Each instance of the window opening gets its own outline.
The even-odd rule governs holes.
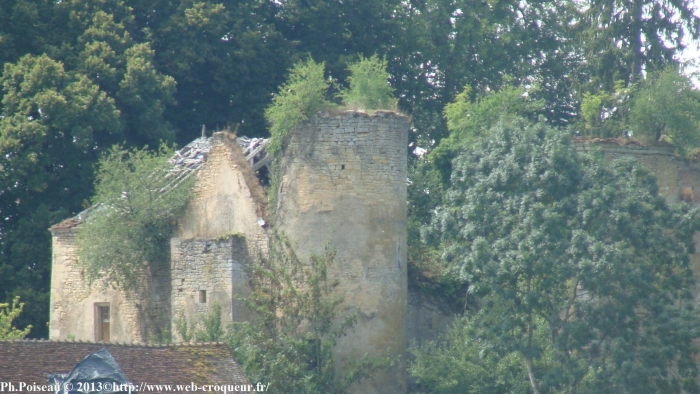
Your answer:
[[[199,293],[199,302],[202,303],[206,303],[207,301],[206,294],[206,290],[200,290]]]
[[[108,303],[95,304],[96,330],[96,341],[109,342],[110,340],[110,307]]]

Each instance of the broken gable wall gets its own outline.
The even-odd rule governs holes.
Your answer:
[[[190,325],[201,322],[202,317],[209,312],[215,303],[222,306],[222,323],[224,328],[234,320],[248,320],[249,314],[235,298],[249,293],[247,280],[244,272],[245,264],[254,256],[267,251],[267,236],[259,221],[264,215],[267,198],[255,175],[246,161],[234,135],[221,131],[212,136],[212,147],[205,162],[198,172],[192,193],[192,199],[180,224],[177,236],[171,240],[171,265],[172,291],[171,295],[172,331],[177,339],[181,339],[177,330],[177,322],[184,317]]]

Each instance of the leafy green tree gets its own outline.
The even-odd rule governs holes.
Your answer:
[[[277,393],[345,393],[351,383],[371,376],[372,371],[378,368],[391,366],[390,360],[364,358],[348,366],[344,376],[337,376],[332,350],[338,339],[354,326],[357,316],[342,310],[343,300],[334,291],[340,282],[328,280],[327,267],[334,262],[335,252],[327,246],[323,255],[312,255],[308,262],[302,262],[294,252],[289,240],[284,237],[274,237],[269,258],[261,258],[248,266],[252,292],[244,301],[247,307],[256,314],[256,322],[234,322],[229,331],[229,343],[236,357],[251,381],[271,381],[270,392]]]
[[[143,149],[124,150],[116,146],[100,160],[97,176],[93,205],[79,231],[78,240],[78,251],[79,261],[84,264],[86,277],[91,280],[103,279],[106,284],[115,284],[129,290],[137,290],[138,285],[150,266],[157,267],[168,263],[168,243],[176,227],[177,220],[183,212],[189,200],[193,177],[178,179],[173,174],[169,159],[173,152],[162,145],[159,151],[153,152]]]
[[[489,138],[493,126],[503,119],[509,119],[514,117],[527,118],[534,122],[544,107],[544,100],[534,100],[521,88],[513,86],[504,86],[501,90],[488,92],[473,99],[470,98],[471,88],[467,85],[463,92],[458,95],[453,102],[446,104],[443,114],[447,122],[450,133],[447,138],[430,152],[428,159],[434,163],[443,178],[443,183],[449,183],[451,168],[451,160],[462,151],[474,147],[477,143]]]
[[[580,64],[590,76],[588,90],[595,93],[601,90],[613,92],[616,81],[622,80],[625,86],[642,79],[644,72],[659,71],[669,65],[676,65],[674,58],[684,46],[683,42],[688,33],[693,38],[698,38],[700,23],[700,17],[695,15],[691,2],[679,0],[662,1],[658,0],[640,0],[630,1],[608,0],[587,0],[574,3],[578,9],[579,15],[576,19],[571,32],[574,39],[582,50],[585,61]]]
[[[413,285],[441,298],[441,302],[458,310],[465,307],[468,303],[463,284],[448,275],[444,275],[445,264],[436,248],[421,242],[420,229],[430,224],[433,211],[441,204],[445,191],[449,187],[453,159],[465,150],[472,149],[480,142],[490,137],[491,128],[500,120],[516,117],[525,117],[535,120],[544,108],[544,100],[536,100],[526,94],[522,88],[511,86],[504,86],[501,90],[489,92],[474,99],[470,98],[471,88],[467,85],[463,92],[458,95],[454,101],[446,105],[443,113],[450,131],[450,135],[431,151],[411,164],[409,176],[412,183],[408,189],[409,197],[408,222],[409,256],[409,277]]]
[[[15,297],[12,303],[0,303],[0,340],[7,339],[22,339],[27,335],[28,335],[32,327],[28,326],[21,331],[13,326],[13,320],[20,315],[24,307],[24,303],[19,302],[20,297]]]
[[[663,134],[670,140],[682,154],[700,147],[700,90],[695,88],[689,78],[681,74],[673,68],[669,68],[659,73],[651,76],[633,98],[630,113],[630,125],[634,136],[652,141],[659,141]]]
[[[355,0],[348,2],[332,0],[316,0],[312,1],[292,0],[276,3],[272,10],[276,29],[286,40],[294,45],[293,50],[297,57],[308,54],[318,61],[325,62],[330,74],[342,81],[347,74],[347,65],[358,53],[368,57],[376,53],[380,55],[386,54],[396,45],[401,33],[406,31],[397,15],[404,5],[398,0]]]
[[[6,64],[0,81],[3,91],[0,121],[0,213],[3,219],[0,224],[0,296],[9,300],[20,294],[27,304],[26,312],[18,318],[24,324],[31,324],[36,328],[31,335],[46,335],[47,330],[45,322],[48,317],[48,290],[50,278],[50,235],[47,228],[70,214],[71,210],[79,209],[81,202],[88,198],[91,190],[92,164],[97,156],[96,147],[121,136],[122,128],[120,113],[112,100],[86,77],[67,72],[62,64],[46,56],[25,55],[15,63]]]
[[[196,331],[195,335],[198,342],[217,342],[223,339],[226,331],[221,326],[222,308],[221,304],[215,303],[212,306],[210,311],[203,317],[202,322],[203,328]],[[185,335],[182,339],[186,339]]]
[[[638,85],[635,84],[625,87],[624,81],[619,80],[615,83],[615,87],[612,92],[602,91],[595,93],[585,92],[581,101],[580,116],[574,126],[581,135],[591,135],[612,138],[629,136],[629,123],[630,99],[638,91]]]
[[[342,98],[344,105],[368,110],[385,109],[396,109],[397,101],[392,95],[394,90],[389,83],[389,75],[386,70],[388,61],[380,59],[376,54],[367,59],[361,55],[359,61],[349,64],[348,68],[350,72],[348,79],[349,88],[340,92],[339,96]]]
[[[68,24],[72,26],[70,41],[75,43],[75,49],[71,51],[58,51],[57,56],[65,60],[72,70],[85,75],[111,97],[121,112],[121,121],[124,126],[126,140],[130,146],[141,146],[145,144],[157,144],[160,140],[173,141],[175,136],[173,126],[165,119],[164,115],[167,105],[175,104],[174,97],[176,84],[173,77],[162,74],[154,65],[154,53],[149,42],[136,42],[129,30],[135,30],[134,18],[130,9],[120,1],[115,1],[111,7],[106,6],[101,9],[91,4],[82,2],[73,2],[60,11],[68,14]]]
[[[287,70],[295,61],[306,56],[305,52],[295,52],[293,43],[285,38],[276,27],[275,9],[282,3],[253,0],[240,0],[190,1],[149,0],[145,1],[128,1],[139,29],[131,33],[141,42],[149,42],[155,53],[153,62],[161,72],[174,78],[178,85],[174,98],[176,102],[166,107],[165,118],[179,129],[178,143],[186,143],[197,137],[203,123],[210,129],[231,124],[240,124],[240,134],[252,136],[265,136],[267,132],[264,110],[268,106],[272,95],[283,81]]]
[[[26,54],[39,55],[45,42],[49,35],[51,21],[54,9],[54,2],[49,0],[8,0],[0,3],[0,64],[13,63]]]
[[[569,91],[579,77],[575,67],[578,57],[565,33],[573,15],[568,1],[507,1],[489,2],[470,0],[430,0],[405,2],[396,13],[402,28],[396,48],[389,52],[389,72],[396,77],[392,81],[401,108],[412,115],[418,145],[429,149],[449,134],[442,112],[446,104],[455,100],[467,85],[471,88],[468,99],[473,100],[480,95],[505,86],[505,76],[511,76],[513,85],[526,87],[533,98],[546,100],[542,113],[555,124],[566,124],[575,114],[576,104]]]
[[[462,152],[454,161],[450,188],[425,234],[428,240],[441,242],[451,274],[468,284],[470,292],[478,301],[478,311],[472,317],[474,339],[504,358],[515,352],[533,392],[624,393],[697,392],[697,367],[693,359],[700,326],[691,293],[694,283],[689,257],[694,248],[693,235],[698,229],[698,210],[690,211],[687,205],[669,206],[659,194],[653,174],[628,162],[617,162],[611,167],[600,157],[578,156],[570,139],[541,125],[529,125],[518,121],[501,123],[480,149]]]
[[[657,143],[664,135],[667,142],[671,142],[682,156],[700,146],[700,92],[693,85],[689,78],[679,73],[674,66],[660,72],[650,73],[647,78],[627,87],[624,86],[624,81],[617,81],[614,92],[585,93],[581,105],[581,116],[575,126],[580,134],[608,137],[630,137],[649,143]]]

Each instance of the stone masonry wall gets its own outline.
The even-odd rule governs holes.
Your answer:
[[[249,261],[245,240],[238,236],[229,236],[222,239],[188,239],[172,238],[171,243],[172,303],[173,318],[172,331],[176,340],[182,340],[176,327],[178,319],[185,318],[189,324],[200,325],[204,316],[211,311],[211,307],[215,304],[222,305],[222,327],[226,327],[233,321],[247,320],[250,316],[235,296],[247,294],[248,286],[245,271],[245,265]],[[206,291],[206,302],[200,302],[200,291]]]
[[[254,255],[267,249],[267,236],[264,228],[260,226],[259,221],[264,215],[264,207],[267,202],[263,190],[242,154],[240,147],[229,139],[234,138],[226,132],[217,132],[212,136],[212,147],[204,164],[197,174],[197,178],[192,191],[192,199],[180,224],[178,238],[184,239],[197,238],[208,238],[212,239],[232,234],[243,234],[247,240],[250,254]]]
[[[169,297],[170,291],[167,271],[154,272],[152,276],[145,278],[140,293],[121,291],[100,281],[90,285],[84,275],[82,267],[78,264],[76,256],[78,227],[52,229],[53,243],[49,338],[55,340],[73,339],[88,341],[96,341],[96,303],[108,303],[110,307],[110,341],[115,342],[147,342],[157,335],[166,335],[160,330],[164,327],[168,327],[170,303]]]
[[[356,310],[359,315],[354,331],[339,340],[334,351],[340,372],[351,358],[359,359],[365,353],[377,356],[389,353],[405,361],[406,341],[407,279],[406,273],[407,153],[409,119],[392,112],[365,113],[354,111],[336,113],[319,113],[308,122],[290,131],[289,140],[279,165],[279,185],[275,210],[277,228],[286,234],[295,246],[300,257],[307,258],[312,253],[320,254],[328,242],[337,251],[335,265],[329,268],[329,277],[341,281],[337,291],[344,297],[346,305]],[[352,388],[352,392],[373,393],[406,392],[405,364],[401,363],[389,373],[378,373],[373,382],[365,382]]]

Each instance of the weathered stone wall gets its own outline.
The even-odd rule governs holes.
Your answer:
[[[222,328],[226,327],[233,321],[242,321],[250,318],[250,314],[236,298],[237,295],[243,296],[247,294],[248,285],[246,281],[245,266],[248,262],[248,255],[245,240],[238,236],[230,236],[220,239],[188,239],[172,238],[171,243],[172,303],[173,318],[172,327],[175,340],[181,340],[177,327],[178,319],[185,318],[190,325],[200,325],[204,316],[211,311],[212,305],[219,304],[222,308]],[[206,291],[206,301],[201,303],[199,291]]]
[[[148,342],[158,335],[166,335],[161,328],[169,327],[170,305],[170,283],[167,269],[154,272],[150,277],[145,278],[138,293],[119,290],[102,282],[97,282],[90,286],[76,257],[78,227],[52,228],[53,244],[49,333],[50,339],[70,339],[96,341],[96,315],[95,304],[100,303],[110,303],[110,341],[115,342]]]
[[[335,350],[336,359],[341,370],[351,358],[359,359],[363,354],[384,355],[388,352],[402,362],[389,373],[378,373],[374,381],[355,385],[353,392],[370,393],[406,392],[405,359],[406,344],[407,276],[406,266],[407,166],[408,118],[392,112],[378,112],[372,115],[354,111],[317,114],[308,122],[290,131],[289,141],[281,161],[276,206],[276,226],[291,239],[302,259],[312,253],[321,253],[325,244],[330,242],[337,252],[335,266],[329,268],[329,277],[340,280],[339,292],[344,296],[346,305],[357,309],[359,316],[354,331],[339,340]]]
[[[198,324],[214,303],[219,303],[223,307],[222,322],[224,328],[232,321],[245,321],[251,318],[250,314],[234,296],[246,296],[250,291],[243,267],[252,256],[267,252],[268,240],[265,228],[261,225],[267,200],[266,196],[257,178],[246,161],[232,134],[220,131],[212,136],[212,147],[205,162],[198,172],[192,193],[192,199],[180,224],[177,238],[171,239],[172,311],[173,331],[176,340],[181,339],[174,327],[179,314],[183,313],[188,322]],[[199,303],[199,290],[207,291],[207,303]]]
[[[255,175],[251,170],[233,136],[226,132],[217,132],[212,136],[212,147],[202,168],[198,171],[191,201],[180,224],[177,238],[186,239],[194,238],[213,239],[229,234],[245,234],[251,256],[267,249],[267,238],[264,228],[258,223],[260,218],[264,217],[264,208],[267,202],[266,197]]]

